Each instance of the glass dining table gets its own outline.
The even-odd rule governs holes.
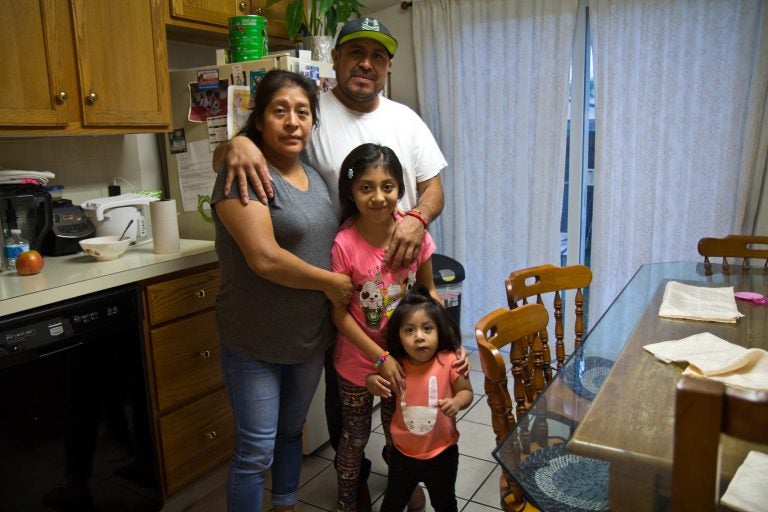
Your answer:
[[[703,262],[670,262],[643,265],[591,329],[581,347],[574,352],[536,400],[524,418],[494,452],[494,456],[521,487],[530,501],[542,510],[668,510],[670,506],[675,387],[684,366],[660,362],[642,346],[656,342],[681,339],[704,331],[741,346],[768,349],[768,305],[738,300],[737,308],[745,315],[734,324],[660,318],[658,314],[666,282],[677,281],[698,286],[733,287],[735,291],[749,291],[768,296],[768,269],[754,268],[743,272],[739,266],[732,266],[730,274],[723,274],[719,265],[713,265],[713,275],[705,275]],[[521,439],[530,435],[529,426],[546,421],[550,435],[555,432],[565,441],[562,461],[554,465],[536,465],[536,453],[531,453],[521,465],[519,459]],[[728,479],[746,455],[749,446],[732,439],[723,440],[722,473]],[[566,473],[568,464],[573,464],[579,481],[589,483],[583,503],[578,496],[560,499],[565,493],[579,493],[568,488],[574,479]],[[602,487],[604,491],[603,501],[589,502],[589,495]]]

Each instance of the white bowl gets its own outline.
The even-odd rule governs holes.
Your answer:
[[[130,243],[130,239],[119,240],[120,236],[116,235],[114,236],[108,236],[92,238],[79,241],[81,248],[88,254],[92,256],[98,261],[107,261],[117,259],[128,247]]]

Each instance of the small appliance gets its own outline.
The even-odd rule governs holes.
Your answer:
[[[22,237],[28,241],[31,249],[40,250],[43,242],[52,225],[52,203],[50,195],[43,186],[30,184],[2,184],[0,188],[0,223],[4,231],[0,236],[5,237],[9,236],[11,229],[20,229]]]
[[[3,415],[0,424],[0,479],[3,483],[2,511],[110,511],[155,512],[163,508],[162,490],[158,472],[158,452],[155,448],[142,340],[142,303],[138,287],[134,283],[0,317],[0,399]]]
[[[79,253],[81,249],[79,241],[93,236],[94,232],[93,226],[80,206],[73,205],[70,199],[58,199],[53,201],[52,208],[52,226],[44,239],[41,252],[45,255],[58,256]]]
[[[129,224],[133,221],[124,236],[131,241],[131,245],[141,244],[149,241],[149,239],[143,208],[159,198],[142,194],[129,193],[110,197],[97,198],[83,202],[80,206],[94,227],[96,237],[113,236],[120,236]]]

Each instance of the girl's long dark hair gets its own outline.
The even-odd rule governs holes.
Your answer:
[[[258,84],[254,98],[254,105],[244,126],[237,135],[245,135],[253,141],[257,146],[261,147],[262,139],[261,131],[257,127],[258,122],[263,121],[267,107],[277,92],[285,86],[297,86],[303,90],[308,100],[313,120],[313,126],[317,126],[319,119],[318,115],[319,103],[317,88],[314,82],[307,77],[293,72],[282,70],[274,69],[267,72]]]
[[[339,199],[341,207],[341,223],[358,214],[358,209],[354,202],[352,194],[353,185],[368,168],[379,166],[385,170],[398,183],[398,200],[405,194],[404,181],[402,165],[393,150],[389,147],[371,143],[365,143],[352,150],[344,160],[341,166],[339,177]]]
[[[388,350],[391,356],[399,360],[404,359],[407,355],[400,338],[399,331],[403,321],[416,311],[423,310],[435,322],[438,333],[438,341],[437,352],[444,351],[454,351],[460,348],[461,342],[460,329],[447,310],[430,295],[428,289],[422,284],[416,284],[395,309],[387,324],[387,334],[386,338]]]

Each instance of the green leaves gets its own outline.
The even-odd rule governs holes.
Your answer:
[[[294,40],[303,30],[308,35],[324,35],[335,36],[338,23],[346,21],[353,14],[360,16],[359,9],[365,6],[357,0],[293,0],[286,6],[286,24],[289,37]],[[270,7],[281,0],[268,0],[265,7]]]
[[[303,0],[295,0],[288,4],[286,10],[286,23],[288,34],[290,39],[295,39],[304,22],[305,14],[305,10]]]
[[[359,8],[364,6],[356,0],[336,0],[336,1],[327,2],[331,4],[326,14],[325,35],[334,36],[339,22],[343,22],[350,18],[353,13],[359,17],[360,15]]]

